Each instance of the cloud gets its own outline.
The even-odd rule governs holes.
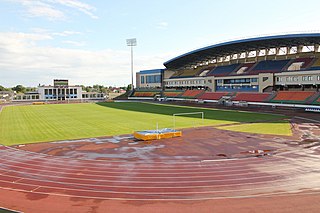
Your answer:
[[[159,29],[167,29],[169,25],[167,22],[161,22],[159,23],[158,23],[156,28]]]
[[[97,10],[96,9],[96,8],[90,5],[77,0],[47,0],[55,4],[58,4],[78,10],[86,14],[92,18],[95,19],[99,18],[97,16],[93,14],[93,11]]]
[[[85,42],[81,42],[68,40],[64,40],[66,41],[62,41],[62,43],[67,44],[68,44],[78,47],[85,46]]]
[[[52,80],[56,78],[64,78],[69,79],[72,84],[80,84],[89,85],[98,84],[123,86],[129,84],[131,80],[130,57],[130,51],[125,51],[106,49],[95,51],[83,49],[62,48],[49,46],[40,46],[37,41],[52,39],[50,35],[31,33],[17,33],[13,32],[3,33],[0,32],[0,74],[1,84],[6,84],[3,86],[13,86],[18,84],[22,84],[26,86],[35,86],[39,84],[52,84]],[[136,72],[144,69],[163,68],[162,63],[169,58],[170,58],[176,53],[171,53],[154,56],[135,55],[134,71]]]
[[[6,0],[8,1],[17,3],[22,5],[25,9],[25,16],[30,17],[44,17],[52,21],[63,20],[67,19],[68,12],[66,12],[70,9],[76,10],[89,16],[94,19],[95,19],[99,18],[93,13],[97,9],[96,8],[88,4],[82,2],[78,0]]]

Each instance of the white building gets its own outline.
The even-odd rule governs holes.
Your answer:
[[[105,94],[103,93],[91,92],[86,92],[82,91],[82,87],[77,85],[73,86],[69,85],[68,80],[62,80],[56,79],[54,80],[54,84],[52,87],[51,85],[47,86],[38,86],[38,88],[37,92],[27,93],[23,94],[19,94],[15,96],[14,100],[19,101],[34,101],[38,100],[43,101],[53,101],[76,100],[104,100],[105,98]]]

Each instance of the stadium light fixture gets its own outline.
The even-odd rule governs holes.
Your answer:
[[[131,48],[131,82],[132,88],[131,88],[132,90],[134,85],[133,80],[133,46],[137,46],[137,42],[136,38],[131,38],[133,39],[128,39],[126,40],[127,46],[130,46]]]

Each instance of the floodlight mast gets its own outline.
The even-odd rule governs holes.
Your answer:
[[[133,81],[133,46],[137,46],[137,42],[136,38],[131,38],[133,39],[128,39],[126,40],[127,44],[127,46],[130,46],[131,48],[131,82],[132,88],[131,88],[132,90],[134,86]]]

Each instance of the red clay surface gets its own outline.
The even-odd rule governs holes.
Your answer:
[[[320,124],[296,118],[291,120],[293,133],[292,137],[250,134],[219,130],[211,127],[183,130],[183,137],[145,143],[135,141],[130,135],[105,138],[95,138],[71,141],[64,141],[13,147],[0,146],[0,206],[25,212],[217,212],[320,212]]]

